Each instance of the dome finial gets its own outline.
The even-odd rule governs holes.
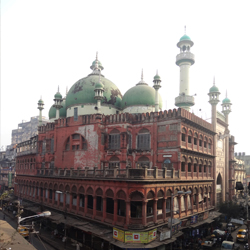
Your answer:
[[[213,86],[215,86],[215,77],[214,75],[213,82]]]
[[[156,71],[156,75],[158,75],[158,68]]]
[[[58,86],[58,93],[59,91],[59,84]]]
[[[142,68],[141,77],[141,81],[143,81],[143,70]]]
[[[184,33],[186,36],[186,24],[184,27]]]
[[[96,53],[96,60],[98,60],[98,50]]]
[[[226,99],[227,97],[227,89],[226,91]]]

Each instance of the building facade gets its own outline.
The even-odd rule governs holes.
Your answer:
[[[80,243],[89,247],[85,240],[91,238],[92,242],[100,240],[109,247],[132,249],[132,242],[150,249],[162,249],[178,237],[176,233],[182,227],[196,227],[212,221],[209,216],[213,214],[218,203],[226,200],[226,193],[231,198],[234,194],[233,161],[228,160],[234,155],[234,138],[228,132],[228,115],[230,111],[230,100],[223,99],[223,113],[218,113],[216,107],[219,102],[219,89],[214,85],[209,91],[209,101],[212,107],[212,120],[211,124],[189,112],[190,107],[194,105],[194,97],[189,95],[189,70],[194,61],[194,55],[189,51],[194,42],[185,34],[177,44],[180,51],[175,62],[180,68],[180,95],[175,99],[178,109],[162,111],[162,101],[158,92],[161,86],[161,79],[157,72],[154,78],[152,88],[144,81],[142,72],[141,80],[122,96],[117,86],[102,75],[103,67],[97,57],[91,66],[92,72],[74,84],[64,98],[58,90],[54,97],[54,102],[49,111],[49,123],[39,126],[38,135],[17,145],[15,192],[22,199],[49,209],[54,212],[54,219],[61,214],[77,217],[80,222],[70,225],[82,231],[78,233],[84,236]],[[41,115],[44,103],[39,99],[38,106]],[[108,232],[102,236],[97,227],[101,227]],[[70,222],[60,219],[65,225]],[[164,239],[162,230],[167,231]],[[171,218],[176,220],[171,225]],[[89,224],[88,230],[84,225]],[[138,240],[141,236],[145,240]]]

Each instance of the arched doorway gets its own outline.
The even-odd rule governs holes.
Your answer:
[[[222,203],[222,178],[220,172],[217,177],[216,186],[216,191],[217,201],[217,205],[221,203]]]

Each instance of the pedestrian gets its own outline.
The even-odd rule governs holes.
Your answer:
[[[66,240],[67,240],[66,236],[63,236],[62,241],[64,244],[64,248],[66,248]]]
[[[78,242],[76,244],[76,250],[80,250],[80,246]]]

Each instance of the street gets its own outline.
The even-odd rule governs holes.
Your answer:
[[[34,237],[36,236],[34,234],[31,240],[32,245],[37,249],[40,250],[54,250],[56,249],[52,247],[47,244],[39,239],[39,237]],[[16,229],[17,225],[16,221],[15,221],[11,218],[7,216],[5,216],[5,220],[15,229]],[[3,218],[3,213],[1,210],[0,213],[1,218]],[[39,236],[39,234],[37,235]]]

